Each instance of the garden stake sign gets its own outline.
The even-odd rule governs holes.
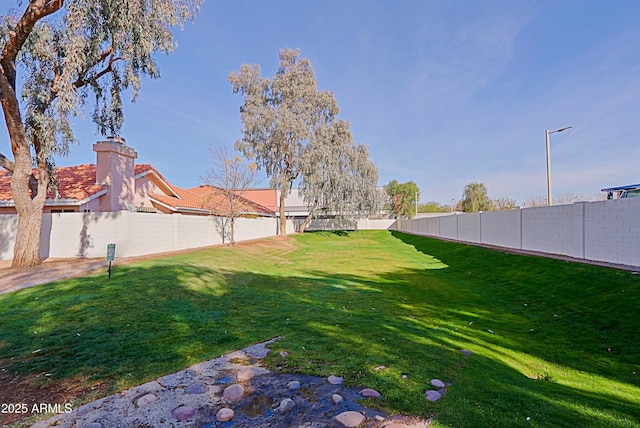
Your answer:
[[[107,261],[109,262],[108,275],[109,279],[111,277],[112,261],[114,260],[115,256],[115,252],[116,244],[108,244],[107,247]]]

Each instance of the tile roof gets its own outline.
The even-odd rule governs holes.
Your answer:
[[[58,181],[58,186],[57,191],[59,199],[69,199],[81,201],[90,197],[107,188],[103,185],[96,184],[96,165],[92,164],[83,164],[70,167],[58,167],[56,170],[56,177]],[[4,170],[0,170],[0,200],[8,201],[12,200],[12,193],[10,187],[12,173]],[[55,194],[50,191],[47,194],[47,199],[55,199]]]
[[[150,196],[162,204],[167,205],[177,210],[185,209],[190,210],[200,210],[223,214],[227,211],[229,203],[225,195],[223,190],[209,185],[202,185],[186,190],[175,186],[171,186],[179,197],[171,197],[166,195],[152,194]],[[275,215],[274,211],[241,197],[240,198],[239,211],[244,214]]]
[[[151,164],[136,164],[134,171],[136,179],[150,173],[156,175],[154,182],[163,193],[150,193],[149,197],[159,203],[169,207],[174,211],[185,211],[210,212],[224,214],[227,210],[228,202],[222,189],[207,185],[200,186],[186,190],[170,184]],[[96,171],[96,164],[83,164],[75,166],[57,168],[58,191],[58,198],[82,201],[108,188],[95,183]],[[274,211],[245,198],[240,198],[239,211],[244,214],[275,215]],[[0,169],[0,200],[9,201],[13,198],[10,187],[11,173]],[[55,199],[55,195],[50,191],[47,196],[48,199]]]

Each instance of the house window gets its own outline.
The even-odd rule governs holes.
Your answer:
[[[62,213],[75,212],[75,210],[73,209],[53,209],[52,208],[51,213]]]

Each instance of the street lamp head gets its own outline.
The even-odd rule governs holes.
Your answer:
[[[550,148],[549,135],[554,133],[558,133],[572,128],[572,125],[567,127],[561,128],[553,131],[545,130],[546,136],[546,150],[547,172],[547,204],[548,206],[552,205],[551,192],[551,177],[550,154]]]
[[[557,130],[552,131],[548,131],[549,134],[556,133],[558,133],[572,128],[572,126],[567,126],[569,127],[565,127]]]

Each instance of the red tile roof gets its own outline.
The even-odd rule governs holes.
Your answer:
[[[63,199],[70,199],[80,201],[88,198],[105,189],[107,186],[96,184],[96,165],[92,164],[83,164],[70,167],[58,167],[56,177],[58,181],[58,198]],[[10,187],[12,173],[0,169],[0,200],[8,201],[12,199],[12,193]],[[47,199],[55,199],[55,194],[52,192],[48,192]]]
[[[250,189],[243,193],[244,197],[249,200],[275,211],[278,209],[277,191],[274,189]]]
[[[209,211],[220,214],[227,212],[229,203],[222,189],[207,185],[204,185],[185,190],[172,185],[173,190],[178,194],[178,198],[165,195],[153,194],[149,195],[159,202],[169,206],[176,210],[185,209],[191,209]],[[244,214],[275,215],[274,211],[241,197],[240,196],[239,201],[238,211]]]
[[[149,197],[175,211],[186,211],[209,212],[223,214],[227,211],[228,201],[225,197],[223,190],[212,186],[205,185],[186,190],[170,184],[151,164],[136,164],[134,172],[137,178],[147,173],[156,175],[155,183],[165,193],[150,193]],[[95,183],[96,171],[96,164],[83,164],[77,166],[57,168],[58,191],[58,198],[81,201],[90,197],[107,188],[106,186]],[[244,214],[275,215],[274,211],[245,198],[240,198],[239,211]],[[0,200],[10,201],[12,197],[10,186],[11,173],[0,169]],[[48,199],[55,199],[55,195],[50,191],[47,196]]]

